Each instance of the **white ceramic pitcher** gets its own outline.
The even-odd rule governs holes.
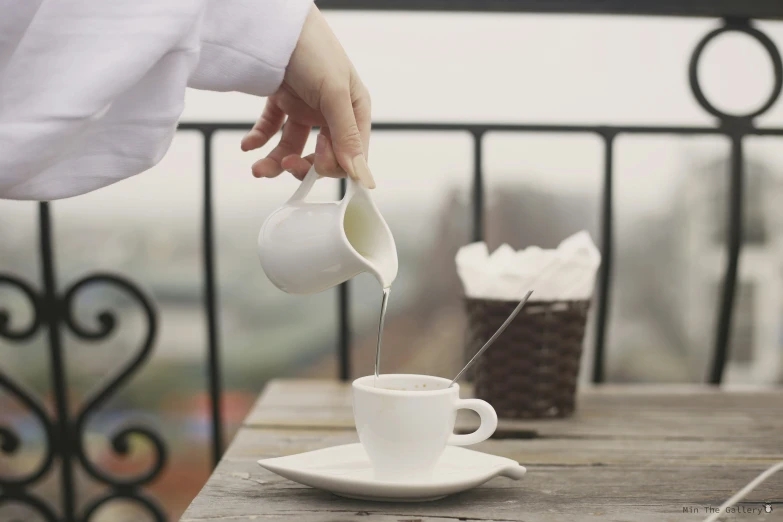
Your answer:
[[[305,177],[299,187],[285,205],[273,212],[264,223],[258,236],[258,248],[261,264],[267,276],[281,290],[294,294],[310,294],[322,291],[344,282],[361,273],[368,272],[375,276],[383,288],[389,287],[397,275],[398,265],[396,246],[390,230],[374,203],[368,190],[349,177],[345,197],[339,202],[312,202],[304,200],[319,177],[313,166]]]

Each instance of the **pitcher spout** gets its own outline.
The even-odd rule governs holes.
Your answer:
[[[396,245],[389,226],[383,218],[367,190],[349,179],[349,186],[344,203],[343,229],[346,239],[350,246],[363,261],[365,265],[365,271],[373,275],[379,282],[383,288],[390,287],[396,277],[398,269],[398,259]]]
[[[313,166],[287,203],[270,214],[262,225],[258,238],[259,259],[266,275],[275,286],[288,293],[306,295],[320,292],[345,282],[362,272],[370,272],[385,289],[391,285],[397,274],[397,251],[390,229],[381,216],[368,191],[352,180],[348,180],[348,190],[341,201],[308,201],[308,195],[319,177]]]

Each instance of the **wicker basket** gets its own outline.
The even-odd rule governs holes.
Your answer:
[[[586,322],[590,301],[561,301],[563,302],[528,303],[492,347],[477,360],[471,376],[475,387],[475,396],[491,403],[501,418],[535,418],[564,417],[572,414],[575,408],[575,397]],[[465,357],[468,361],[509,316],[518,303],[513,301],[497,301],[466,298],[468,325]]]

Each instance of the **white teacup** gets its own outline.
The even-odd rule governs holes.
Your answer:
[[[425,476],[431,472],[447,444],[462,446],[479,443],[489,438],[497,428],[497,415],[491,405],[484,401],[476,399],[459,399],[459,385],[449,387],[450,381],[439,377],[420,375],[389,374],[378,377],[376,388],[374,376],[361,377],[353,382],[353,408],[356,426],[360,440],[374,466],[376,477],[383,479],[400,479]],[[481,426],[475,432],[463,435],[453,434],[458,409],[470,409],[478,413],[481,419]]]

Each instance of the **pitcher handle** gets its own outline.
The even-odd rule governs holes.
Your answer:
[[[311,190],[315,182],[321,177],[315,170],[314,164],[303,179],[300,185],[294,193],[289,199],[286,204],[302,201],[305,199]],[[349,177],[347,180],[347,185],[345,194],[340,204],[346,205],[357,191],[368,191],[364,187],[357,183]]]
[[[314,164],[308,172],[297,189],[287,202],[288,204],[304,200],[311,190],[314,184],[320,176],[317,174]]]

